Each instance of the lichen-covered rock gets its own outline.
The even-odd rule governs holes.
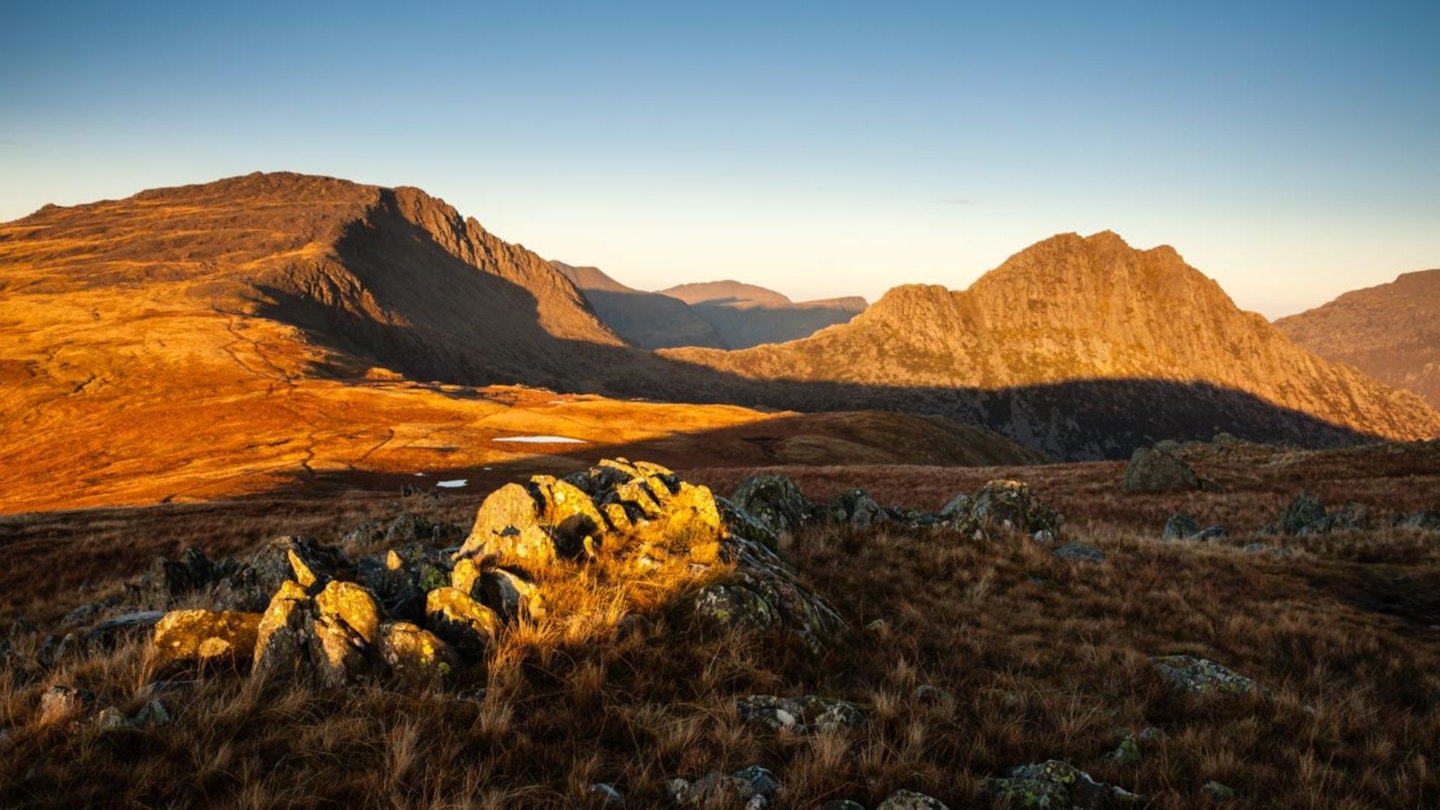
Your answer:
[[[1309,536],[1325,534],[1335,531],[1351,531],[1369,528],[1370,520],[1368,509],[1362,504],[1352,502],[1346,504],[1336,512],[1326,514],[1322,517],[1307,524],[1298,530],[1297,534],[1301,536]]]
[[[146,610],[166,610],[179,598],[207,587],[234,573],[238,566],[232,559],[213,563],[199,548],[186,548],[178,560],[156,558],[148,570],[136,580],[126,584],[127,602],[136,607]]]
[[[1058,536],[1064,518],[1041,502],[1024,482],[1009,480],[993,480],[984,485],[971,502],[969,511],[962,516],[956,516],[954,527],[966,536],[985,536],[995,531],[1015,531],[1029,536],[1051,540]]]
[[[859,527],[868,527],[877,523],[886,522],[889,518],[888,512],[863,490],[857,488],[840,494],[831,503],[829,509],[829,519],[834,522]]]
[[[1177,455],[1162,449],[1141,447],[1135,450],[1124,471],[1123,482],[1124,491],[1131,494],[1167,492],[1185,490],[1197,490],[1201,488],[1200,480],[1191,467]]]
[[[1280,521],[1280,529],[1286,534],[1298,534],[1309,525],[1326,517],[1326,511],[1324,505],[1318,497],[1308,492],[1302,490],[1290,504],[1285,508]]]
[[[1257,691],[1268,692],[1251,679],[1240,675],[1210,660],[1187,655],[1174,655],[1151,659],[1156,671],[1167,681],[1189,692],[1200,693],[1212,692],[1230,695],[1247,695]]]
[[[1070,542],[1051,551],[1053,557],[1073,561],[1104,563],[1105,557],[1103,552],[1095,546],[1079,542]]]
[[[809,521],[814,510],[810,502],[788,477],[776,475],[752,475],[742,480],[730,500],[738,508],[752,515],[777,534],[794,532]]]
[[[891,794],[878,805],[876,810],[948,810],[948,807],[937,799],[919,792],[903,789]]]
[[[457,553],[457,557],[477,557],[492,555],[544,565],[552,561],[555,555],[554,543],[548,532],[541,527],[541,507],[531,489],[522,484],[512,483],[499,488],[486,497],[479,510],[472,530]]]
[[[460,663],[458,658],[442,640],[428,631],[408,622],[395,622],[381,625],[376,645],[380,658],[392,679],[409,687],[423,687],[440,683],[453,675]]]
[[[1146,802],[1145,798],[1108,784],[1099,782],[1069,763],[1057,760],[1048,760],[1044,762],[1020,766],[1010,770],[1005,778],[991,779],[989,789],[992,796],[1006,802],[1013,808],[1064,808],[1078,810],[1106,810]]]
[[[332,581],[314,599],[316,611],[314,626],[315,642],[311,650],[317,675],[323,685],[338,686],[358,680],[369,672],[369,650],[378,637],[380,618],[378,605],[373,595],[362,586],[352,582]]]
[[[776,534],[767,524],[748,512],[741,509],[727,499],[716,496],[714,500],[716,504],[722,521],[731,537],[762,547],[772,552],[778,549],[778,539]]]
[[[425,594],[432,590],[449,584],[451,563],[447,554],[433,547],[418,543],[411,543],[387,550],[383,557],[363,557],[358,564],[357,580],[377,597],[386,615],[399,620],[419,621],[423,613]]]
[[[770,695],[753,695],[737,700],[737,714],[742,721],[776,731],[783,729],[799,734],[822,733],[862,726],[866,720],[866,713],[859,705],[846,701],[822,698],[810,695],[793,698],[787,698]]]
[[[760,766],[751,766],[727,775],[715,769],[697,780],[673,779],[666,785],[674,806],[685,808],[744,808],[748,810],[758,810],[765,808],[781,787],[773,773]]]
[[[1188,539],[1200,531],[1195,517],[1185,513],[1175,513],[1166,522],[1162,534],[1162,540],[1183,540]]]
[[[942,507],[939,513],[940,517],[950,521],[968,516],[971,510],[973,498],[967,492],[956,495]]]
[[[1440,532],[1440,512],[1430,511],[1422,511],[1407,515],[1396,515],[1392,525],[1402,528],[1433,532]]]
[[[348,575],[354,567],[339,550],[318,544],[304,538],[285,536],[271,541],[256,553],[248,563],[242,565],[231,575],[222,580],[216,591],[216,605],[218,609],[250,612],[263,612],[283,582],[293,579],[312,595],[334,578]]]
[[[308,667],[310,660],[309,646],[314,638],[315,605],[303,587],[293,580],[285,580],[276,591],[257,626],[257,639],[254,657],[254,670],[257,675],[295,677]]]
[[[494,611],[462,592],[452,587],[443,587],[430,592],[427,597],[426,610],[426,627],[449,644],[461,656],[472,660],[482,658],[493,645],[500,631],[502,622]]]
[[[154,625],[153,652],[155,666],[160,669],[176,664],[217,664],[237,667],[243,662],[248,664],[255,654],[256,633],[260,625],[260,614],[205,610],[173,610]]]

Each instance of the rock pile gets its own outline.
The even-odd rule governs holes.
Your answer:
[[[360,528],[369,541],[380,537],[411,541],[352,563],[339,551],[293,537],[269,543],[249,564],[215,564],[193,551],[177,562],[161,561],[133,589],[140,599],[154,604],[210,586],[215,596],[213,608],[170,611],[154,624],[153,657],[158,667],[200,666],[313,679],[329,687],[375,678],[417,686],[443,680],[462,666],[483,663],[499,639],[519,623],[544,621],[551,611],[544,584],[560,564],[603,566],[608,576],[628,579],[656,578],[678,594],[707,580],[718,580],[698,589],[693,605],[701,620],[742,630],[790,632],[814,647],[843,624],[831,606],[799,584],[792,570],[774,554],[771,524],[792,527],[784,507],[753,516],[656,465],[619,459],[561,479],[543,475],[498,489],[482,503],[470,534],[452,555],[423,542],[443,536],[417,522]],[[761,492],[790,496],[783,486],[755,489],[745,502],[759,503]]]

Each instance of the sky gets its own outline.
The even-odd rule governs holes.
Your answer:
[[[1440,264],[1440,3],[1039,3],[557,3],[518,3],[178,3],[16,3],[0,27],[0,222],[19,218],[47,203],[69,205],[263,170],[290,170],[389,186],[420,186],[508,240],[572,264],[593,264],[637,289],[728,278],[769,286],[798,300],[846,295],[876,298],[899,283],[933,283],[959,290],[1024,247],[1056,233],[1115,230],[1136,248],[1170,244],[1246,308],[1274,317],[1317,306],[1346,290],[1387,282],[1399,274]]]

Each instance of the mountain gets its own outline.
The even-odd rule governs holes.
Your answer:
[[[666,295],[635,290],[616,281],[596,267],[579,267],[552,260],[551,264],[579,288],[592,308],[605,324],[630,343],[648,349],[688,346],[726,348],[725,344],[710,323],[695,313],[685,302]]]
[[[856,457],[896,464],[924,449],[936,463],[1025,463],[1035,455],[971,427],[896,414],[816,415],[602,398],[595,392],[653,398],[657,392],[705,390],[703,380],[625,342],[601,322],[574,284],[533,252],[505,242],[416,188],[387,189],[327,178],[282,173],[250,175],[71,207],[49,206],[0,229],[0,512],[232,497],[286,487],[425,485],[416,472],[479,484],[508,473],[568,472],[607,452],[642,447],[647,457],[678,464],[841,463]],[[525,443],[549,435],[565,442]]]
[[[1440,408],[1440,269],[1402,274],[1394,282],[1347,293],[1318,308],[1277,320],[1274,324],[1298,344],[1331,361],[1348,364],[1389,385],[1414,391],[1433,407]]]
[[[1172,247],[1135,250],[1112,232],[1084,237],[1070,233],[1047,239],[1015,255],[962,292],[918,284],[895,288],[853,320],[802,340],[730,353],[686,348],[661,352],[670,359],[752,380],[787,381],[747,392],[759,403],[803,408],[843,400],[853,407],[884,407],[935,412],[988,425],[1032,447],[1071,459],[1124,456],[1137,445],[1165,438],[1206,438],[1218,431],[1311,445],[1355,440],[1363,435],[1408,440],[1440,435],[1440,416],[1412,393],[1396,391],[1299,348],[1259,315],[1240,311],[1216,283],[1188,265]]]
[[[727,280],[723,281],[686,284],[662,290],[661,294],[684,301],[698,315],[710,323],[728,348],[741,349],[767,343],[778,343],[807,337],[826,327],[847,322],[867,307],[866,300],[857,296],[795,303],[781,293],[758,286]]]

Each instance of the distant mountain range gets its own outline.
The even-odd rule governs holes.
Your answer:
[[[1418,393],[1434,408],[1440,408],[1440,269],[1402,274],[1394,282],[1346,293],[1320,307],[1275,321],[1276,325],[1296,343],[1329,360],[1350,365],[1381,382]]]
[[[263,396],[276,425],[324,423],[337,432],[371,385],[521,384],[624,397],[818,411],[884,410],[936,415],[989,427],[1058,458],[1123,457],[1139,444],[1166,438],[1205,438],[1224,430],[1246,438],[1324,445],[1372,437],[1410,439],[1440,436],[1440,416],[1420,399],[1305,351],[1258,315],[1239,311],[1219,287],[1166,247],[1136,251],[1113,233],[1055,236],[1021,252],[961,293],[931,286],[900,286],[866,309],[858,299],[793,305],[775,293],[728,282],[638,294],[595,270],[554,264],[497,236],[416,188],[389,189],[284,173],[251,175],[69,208],[50,207],[0,227],[0,405],[13,435],[34,435],[10,446],[42,455],[56,419],[101,424],[134,418],[147,407],[173,421],[186,393],[215,393],[207,403]],[[718,311],[751,317],[747,341],[775,324],[752,319],[755,313],[796,313],[840,320],[803,339],[725,352],[740,330],[715,317]],[[711,348],[637,349],[684,334]],[[196,424],[221,434],[225,411],[216,409]],[[143,443],[143,425],[126,436]]]
[[[636,290],[620,283],[595,267],[576,267],[555,260],[552,264],[575,283],[603,321],[632,344],[649,349],[691,346],[704,348],[737,349],[807,337],[826,326],[847,322],[867,306],[860,296],[795,303],[781,293],[758,286],[731,281],[684,284],[655,293]]]

